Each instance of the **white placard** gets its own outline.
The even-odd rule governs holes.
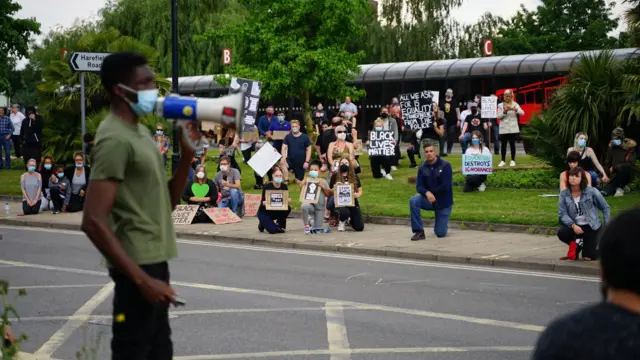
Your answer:
[[[281,156],[277,151],[271,144],[267,142],[256,152],[254,154],[247,163],[259,176],[264,177],[267,172],[280,160]]]
[[[493,119],[497,118],[497,97],[487,96],[482,96],[481,99],[481,117],[485,119]]]

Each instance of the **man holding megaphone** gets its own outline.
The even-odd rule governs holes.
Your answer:
[[[111,343],[112,359],[172,359],[173,354],[167,306],[183,304],[169,284],[169,260],[177,256],[176,238],[172,218],[172,211],[179,202],[185,187],[195,148],[201,137],[197,121],[204,119],[241,130],[243,108],[241,103],[228,106],[224,105],[225,99],[199,99],[195,98],[169,97],[159,104],[158,91],[154,79],[155,75],[144,56],[134,53],[114,53],[104,59],[100,74],[102,83],[111,101],[110,113],[97,129],[92,155],[92,170],[85,201],[82,229],[108,262],[109,274],[115,283],[113,310],[113,339]],[[167,181],[163,160],[149,131],[138,119],[157,110],[165,115],[190,120],[179,125],[182,133],[180,137],[181,156],[179,165],[171,180]],[[181,116],[175,116],[182,101]]]

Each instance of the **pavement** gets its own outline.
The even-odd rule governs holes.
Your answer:
[[[176,360],[237,359],[348,360],[416,359],[461,360],[529,360],[537,336],[552,319],[599,300],[599,278],[546,272],[356,255],[185,239],[178,239],[179,257],[171,263],[172,285],[186,301],[186,306],[170,310]],[[30,338],[22,344],[23,359],[53,359],[72,360],[83,347],[94,349],[92,359],[108,359],[113,285],[107,276],[98,252],[80,231],[0,225],[0,278],[9,280],[13,293],[22,287],[29,294],[12,301],[22,319],[13,322],[14,333],[26,333]],[[243,225],[220,227],[223,234],[241,236]],[[325,239],[341,236],[357,243],[364,240],[351,232],[338,235],[328,234]],[[364,234],[370,237],[383,229],[366,227]],[[60,219],[72,224],[70,217],[63,215]],[[419,246],[433,245],[436,241],[430,240]]]
[[[594,262],[572,261],[562,261],[557,259],[566,254],[566,246],[557,239],[554,231],[539,232],[535,234],[526,232],[502,232],[501,225],[476,224],[479,230],[473,230],[472,224],[457,225],[452,223],[447,237],[439,239],[426,227],[427,240],[414,242],[410,241],[412,234],[406,219],[388,218],[390,225],[366,223],[364,232],[347,231],[339,234],[334,227],[329,234],[304,235],[301,219],[289,219],[286,233],[274,235],[257,232],[257,219],[253,217],[245,217],[240,223],[223,225],[205,224],[177,225],[176,230],[180,238],[219,242],[226,242],[288,248],[391,257],[408,259],[470,264],[591,275],[599,274],[598,264]],[[21,203],[11,203],[11,217],[0,217],[0,224],[59,229],[80,230],[81,214],[52,214],[48,212],[27,216],[16,216],[21,210]],[[425,221],[426,226],[433,226],[431,221]]]

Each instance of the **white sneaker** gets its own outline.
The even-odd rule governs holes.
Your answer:
[[[510,163],[510,167],[515,167],[516,165],[515,161],[512,160]]]
[[[478,188],[478,191],[483,192],[486,190],[486,186],[483,182]]]
[[[387,175],[387,173],[383,170],[381,170],[381,174],[383,177]]]
[[[340,220],[338,227],[338,231],[340,232],[344,232],[345,230],[345,223],[347,222],[341,221]]]
[[[311,234],[311,227],[308,225],[304,225],[304,234],[308,235]]]
[[[629,186],[625,186],[623,190],[624,190],[624,193],[630,193],[631,190]]]
[[[498,166],[501,167],[503,167],[507,164],[503,161],[501,161]]]
[[[395,166],[391,166],[391,170],[393,171],[397,171],[399,169]]]
[[[615,197],[620,197],[624,196],[625,192],[624,193],[624,189],[620,188],[617,188],[615,193],[614,196]]]
[[[388,174],[384,175],[385,178],[389,180],[393,180],[393,176],[392,178],[391,174]]]

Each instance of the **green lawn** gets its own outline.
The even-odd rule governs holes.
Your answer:
[[[489,186],[485,192],[463,193],[460,185],[454,187],[454,209],[452,215],[452,220],[535,225],[557,225],[557,197],[540,197],[544,194],[557,194],[557,189],[514,189],[506,187],[496,188]],[[360,201],[364,214],[405,217],[409,216],[408,199],[415,194],[415,185],[409,183],[407,178],[415,176],[417,169],[410,169],[408,159],[402,160],[398,171],[393,173],[394,180],[372,179],[368,160],[366,155],[359,158],[363,171],[361,177],[364,194]],[[519,156],[516,160],[518,165],[515,170],[510,168],[499,169],[490,177],[506,179],[517,177],[526,177],[545,170],[527,170],[545,167],[530,156]],[[14,170],[0,170],[0,194],[9,195],[20,195],[19,181],[21,162],[14,162]],[[607,198],[614,214],[635,204],[640,204],[640,191],[637,190],[620,198]],[[253,191],[254,178],[248,165],[242,164],[240,154],[237,159],[241,165],[243,177],[243,188],[246,193],[259,193],[258,189]],[[207,163],[208,176],[214,177],[217,165],[215,154],[212,154]],[[444,158],[453,165],[454,171],[460,172],[461,155],[452,155]],[[294,183],[291,190],[292,206],[299,209],[299,188]],[[494,157],[494,164],[500,163],[499,157]],[[426,219],[432,217],[431,213],[424,213]],[[461,179],[460,175],[456,175],[456,179]]]

